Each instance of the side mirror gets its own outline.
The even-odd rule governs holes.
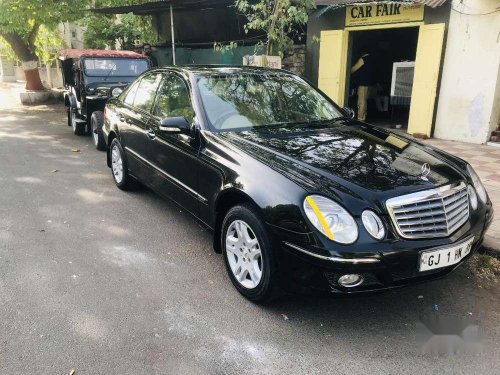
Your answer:
[[[160,121],[159,130],[170,133],[182,133],[189,134],[191,130],[191,126],[187,120],[184,116],[180,116],[176,117],[169,117],[164,119]]]
[[[350,118],[353,119],[355,118],[355,111],[352,109],[348,107],[347,107],[342,108],[342,109],[345,115]]]

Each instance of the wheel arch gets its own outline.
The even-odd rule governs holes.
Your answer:
[[[222,223],[227,212],[233,207],[239,204],[247,204],[253,206],[260,214],[262,211],[258,204],[246,193],[238,189],[231,187],[220,192],[218,195],[214,205],[214,225],[213,248],[216,253],[221,253],[222,251],[220,238],[222,230]]]

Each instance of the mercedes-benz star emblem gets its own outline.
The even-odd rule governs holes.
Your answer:
[[[421,167],[421,179],[427,181],[428,181],[427,175],[428,176],[430,172],[430,165],[428,163],[424,163]]]

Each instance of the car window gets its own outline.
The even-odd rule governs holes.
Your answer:
[[[143,77],[138,86],[134,101],[134,107],[150,112],[155,99],[157,89],[160,83],[162,76],[160,73],[149,74]]]
[[[141,80],[137,80],[139,81],[134,82],[126,92],[123,101],[124,103],[129,105],[133,105],[138,86]]]
[[[166,75],[166,77],[158,95],[158,100],[155,108],[153,114],[161,118],[184,116],[190,123],[195,115],[190,98],[189,90],[184,80],[180,77],[173,74]]]

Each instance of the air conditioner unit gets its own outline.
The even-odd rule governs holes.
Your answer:
[[[410,105],[413,82],[415,62],[395,62],[393,64],[392,77],[390,99],[391,105],[397,105],[408,106]]]

